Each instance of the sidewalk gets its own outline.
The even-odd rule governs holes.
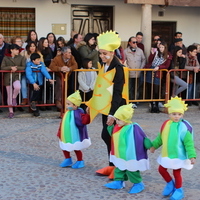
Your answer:
[[[144,191],[138,194],[129,194],[128,192],[132,185],[128,180],[126,183],[126,188],[119,190],[110,190],[102,186],[109,181],[106,177],[100,177],[95,175],[95,170],[107,165],[107,154],[105,145],[100,137],[101,129],[101,116],[99,115],[88,127],[89,134],[91,138],[92,143],[91,147],[83,151],[86,167],[81,169],[64,168],[60,168],[59,165],[63,159],[63,155],[58,145],[58,140],[56,136],[60,121],[58,112],[46,111],[41,111],[41,118],[32,117],[30,113],[19,114],[17,110],[15,119],[8,119],[2,116],[7,116],[7,109],[2,113],[0,113],[1,126],[0,139],[0,200],[131,200],[135,199],[140,200],[159,200],[163,199],[168,200],[169,198],[162,197],[161,192],[165,184],[157,171],[158,166],[156,159],[160,153],[160,149],[153,154],[149,154],[151,169],[142,173],[144,183],[146,187]],[[148,113],[148,108],[140,103],[135,112],[133,120],[140,124],[150,139],[154,139],[158,132],[163,121],[167,119],[168,115],[163,113],[155,114]],[[200,200],[200,165],[197,158],[197,162],[192,170],[183,170],[183,187],[185,191],[185,200]],[[195,144],[198,156],[200,152],[200,136],[199,131],[200,117],[200,110],[193,106],[185,113],[185,117],[193,126],[195,133]],[[72,152],[73,161],[75,162],[75,156]]]

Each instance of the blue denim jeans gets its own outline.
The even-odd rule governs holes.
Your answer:
[[[188,84],[188,99],[193,99],[194,86],[193,82],[192,84]]]
[[[25,98],[27,98],[27,82],[26,75],[24,74],[22,74],[21,79],[21,91],[23,100]]]

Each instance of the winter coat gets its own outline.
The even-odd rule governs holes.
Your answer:
[[[20,55],[18,55],[13,58],[9,56],[4,56],[4,57],[1,64],[1,70],[11,70],[11,67],[16,66],[17,66],[17,70],[24,70],[25,68],[26,62],[26,58]],[[4,77],[4,84],[5,86],[9,86],[10,84],[10,73],[3,73]],[[15,82],[13,81],[19,80],[19,75],[20,73],[16,71],[17,72],[12,72],[12,82]]]
[[[97,72],[95,71],[90,71],[91,75],[91,82],[89,87],[86,83],[86,77],[87,79],[86,75],[86,71],[79,71],[78,75],[79,89],[80,90],[84,92],[88,92],[90,88],[92,91],[94,88],[95,83],[97,76]],[[94,69],[93,67],[92,69]]]
[[[130,47],[129,47],[124,50],[125,60],[128,68],[133,69],[143,69],[143,67],[144,67],[146,63],[146,59],[143,52],[140,48],[136,48],[136,51],[134,52],[131,51]],[[129,77],[132,78],[138,78],[140,76],[140,72],[142,71],[129,71]]]
[[[32,84],[37,83],[39,85],[43,85],[44,76],[48,79],[52,79],[47,70],[46,69],[46,68],[43,62],[39,62],[41,63],[38,65],[35,64],[31,61],[26,64],[26,78],[27,78],[29,83]]]

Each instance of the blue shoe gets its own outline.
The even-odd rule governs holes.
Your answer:
[[[66,159],[60,164],[60,167],[66,167],[71,165],[72,163],[72,159],[70,158]]]
[[[144,182],[139,182],[141,183],[137,183],[133,185],[129,192],[130,194],[134,193],[138,193],[144,190],[145,188],[144,184],[142,183]]]
[[[170,200],[180,200],[184,198],[184,192],[182,188],[178,188],[177,190],[175,187],[175,190],[173,194],[170,198]]]
[[[172,193],[174,192],[175,188],[174,182],[172,179],[171,181],[167,183],[162,193],[163,196],[168,196]]]
[[[72,166],[73,169],[76,169],[85,167],[83,159],[82,161],[78,161],[74,164]]]
[[[112,189],[121,189],[125,187],[124,181],[115,181],[108,183],[104,185],[106,187]]]

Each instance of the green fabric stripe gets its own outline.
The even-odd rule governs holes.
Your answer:
[[[168,152],[168,156],[171,158],[178,158],[178,148],[174,148],[178,143],[178,127],[179,123],[173,122],[172,124],[171,122],[170,131],[170,132],[168,136],[168,146],[167,150]]]
[[[120,133],[118,148],[120,148],[119,155],[120,158],[126,160],[126,153],[127,147],[126,140],[127,136],[126,138],[126,132],[129,127],[130,126],[126,126],[126,128],[121,129],[121,135]]]
[[[73,112],[68,112],[68,113],[64,122],[64,139],[65,143],[71,143],[71,139],[72,140],[70,132],[71,132],[70,129],[71,114]]]

